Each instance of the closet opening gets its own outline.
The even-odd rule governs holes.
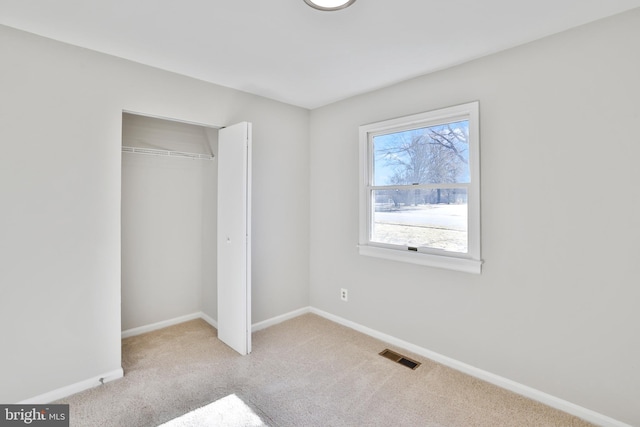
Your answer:
[[[121,321],[123,337],[135,335],[195,318],[201,317],[216,326],[217,312],[217,291],[218,135],[218,128],[124,112],[122,118],[121,267]]]

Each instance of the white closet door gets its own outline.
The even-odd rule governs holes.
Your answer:
[[[251,123],[243,122],[219,130],[218,143],[218,218],[217,231],[218,237],[217,248],[218,252],[217,269],[218,315],[218,338],[243,356],[251,352],[251,255],[250,235],[251,213]]]

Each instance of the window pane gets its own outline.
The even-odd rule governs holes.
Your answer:
[[[469,162],[469,124],[468,120],[451,123],[387,134],[373,137],[373,185],[379,186],[386,185],[407,185],[417,183],[423,184],[456,183],[470,183]]]
[[[448,251],[464,253],[468,251],[467,240],[468,215],[467,202],[467,190],[458,188],[440,188],[442,189],[383,190],[373,191],[373,201],[374,205],[371,234],[371,241],[375,242],[405,246],[433,248]]]

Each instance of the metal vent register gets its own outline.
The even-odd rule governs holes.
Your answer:
[[[386,349],[379,353],[382,356],[400,364],[414,370],[421,365],[421,363],[400,354],[388,349]]]

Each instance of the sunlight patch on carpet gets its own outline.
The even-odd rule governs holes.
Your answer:
[[[205,426],[228,427],[267,427],[267,425],[241,399],[234,394],[232,394],[181,416],[157,427],[201,427]]]

